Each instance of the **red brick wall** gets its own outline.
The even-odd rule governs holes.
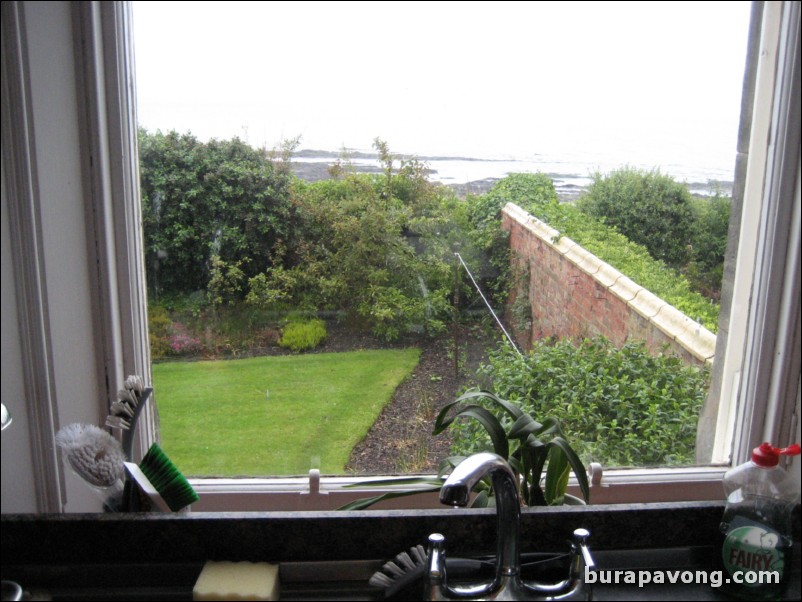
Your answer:
[[[516,339],[525,348],[529,348],[532,341],[545,337],[580,338],[603,335],[618,346],[630,340],[644,341],[649,349],[658,352],[667,344],[670,351],[695,364],[711,361],[715,347],[715,336],[670,306],[596,258],[567,238],[554,240],[555,232],[514,205],[508,205],[503,212],[503,226],[509,232],[513,273],[518,280],[507,310],[507,318]],[[531,310],[531,325],[523,320]],[[521,302],[520,295],[527,295],[528,301]]]

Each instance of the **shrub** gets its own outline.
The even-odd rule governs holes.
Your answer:
[[[203,289],[214,275],[210,273],[210,258],[216,254],[228,266],[239,266],[247,279],[271,267],[280,241],[293,246],[293,207],[290,197],[291,178],[287,162],[272,156],[264,149],[255,149],[238,139],[202,142],[190,134],[149,132],[139,129],[139,146],[143,226],[146,260],[149,270],[148,283],[152,298],[159,294],[180,294]]]
[[[446,188],[428,185],[414,164],[406,162],[400,172],[376,176],[350,174],[341,179],[296,184],[294,191],[298,217],[303,229],[302,243],[287,257],[284,265],[277,265],[250,279],[246,301],[255,307],[276,310],[288,305],[305,310],[342,312],[352,325],[370,330],[384,340],[394,340],[413,333],[437,334],[450,314],[447,301],[453,285],[453,241],[462,239],[462,234],[449,211],[456,206],[457,219],[463,216]]]
[[[148,305],[148,317],[149,339],[152,359],[162,358],[170,353],[170,343],[169,339],[171,332],[172,322],[166,309],[157,305]]]
[[[217,255],[212,255],[210,259],[210,278],[207,284],[207,298],[209,304],[213,309],[225,304],[233,305],[240,298],[245,277],[242,267],[243,263],[247,263],[248,257],[233,263],[227,263]]]
[[[315,348],[323,342],[327,335],[325,324],[323,320],[313,319],[314,320],[292,322],[286,326],[279,341],[280,346],[297,352]]]
[[[487,283],[487,288],[495,293],[497,300],[503,300],[509,290],[511,281],[508,236],[501,226],[501,212],[506,203],[513,203],[528,211],[532,207],[558,202],[558,197],[552,179],[541,173],[518,173],[509,175],[498,182],[484,195],[467,197],[468,215],[472,228],[469,234],[474,245],[487,254],[493,272],[496,276],[496,283]]]
[[[567,438],[584,462],[601,462],[608,466],[680,465],[693,462],[698,414],[707,393],[709,370],[705,367],[687,367],[678,357],[665,355],[652,356],[642,343],[630,343],[617,349],[606,339],[599,337],[578,342],[541,340],[522,359],[507,346],[491,353],[488,364],[481,367],[477,374],[484,387],[491,388],[501,397],[518,402],[522,410],[536,416],[549,415],[559,421]],[[480,429],[468,423],[454,427],[454,453],[465,454],[480,450],[490,443]]]
[[[691,260],[685,271],[695,287],[709,297],[718,298],[720,294],[731,209],[731,198],[717,193],[710,197],[693,199],[694,223],[691,244]]]
[[[659,170],[647,171],[626,167],[604,175],[597,173],[593,175],[592,182],[587,191],[577,202],[581,210],[613,227],[633,241],[644,246],[654,258],[660,260],[673,267],[684,266],[690,258],[689,245],[693,228],[692,198],[686,187],[669,176],[660,174]]]
[[[169,348],[172,355],[182,356],[199,354],[203,350],[203,346],[200,340],[192,336],[185,325],[179,322],[173,322],[169,339]]]
[[[494,231],[499,225],[501,211],[506,204],[511,202],[526,210],[533,205],[539,205],[559,201],[552,179],[541,173],[519,173],[509,175],[498,182],[485,194],[478,197],[471,197],[469,214],[472,222],[478,231],[487,235],[487,243],[494,237]]]

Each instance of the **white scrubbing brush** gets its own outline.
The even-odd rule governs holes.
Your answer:
[[[120,443],[108,433],[97,426],[85,424],[74,423],[64,427],[56,434],[56,443],[61,447],[74,471],[92,486],[107,487],[112,485],[123,476],[124,466],[124,455]]]
[[[102,497],[106,506],[113,511],[119,509],[123,489],[124,463],[125,457],[120,443],[108,433],[97,426],[85,424],[74,423],[61,428],[56,436],[56,443],[63,451],[73,471],[95,490]]]

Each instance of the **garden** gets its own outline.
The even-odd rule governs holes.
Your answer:
[[[190,134],[139,132],[153,372],[164,447],[190,474],[222,476],[300,474],[314,467],[330,473],[432,473],[442,457],[488,448],[487,432],[471,419],[461,420],[434,436],[434,420],[443,407],[471,388],[488,389],[535,416],[555,419],[583,462],[596,461],[609,466],[675,465],[693,463],[696,419],[707,390],[708,369],[690,367],[668,354],[651,354],[636,343],[617,350],[604,340],[540,341],[521,357],[504,343],[476,289],[502,314],[512,282],[508,245],[500,224],[500,209],[513,201],[715,331],[729,204],[727,197],[695,198],[668,176],[624,168],[610,174],[596,174],[585,195],[575,203],[560,203],[550,179],[542,174],[514,174],[498,182],[488,193],[459,198],[450,188],[428,182],[425,165],[413,159],[397,160],[382,140],[374,142],[383,170],[378,174],[353,174],[344,159],[328,180],[310,183],[295,178],[289,168],[296,142],[274,152],[251,148],[239,140],[200,142]],[[627,232],[633,213],[654,218]],[[471,269],[471,279],[455,264],[456,251]]]

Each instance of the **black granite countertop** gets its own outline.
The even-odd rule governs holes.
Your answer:
[[[449,553],[465,556],[494,553],[496,518],[494,509],[443,509],[421,510],[370,510],[358,511],[210,513],[182,514],[139,513],[117,514],[2,515],[2,559],[13,558],[18,562],[107,562],[111,552],[119,563],[138,562],[145,556],[156,562],[222,560],[278,561],[353,560],[384,557],[426,542],[431,532],[440,532],[447,536]],[[715,539],[725,504],[719,502],[682,502],[678,503],[524,508],[521,519],[521,551],[548,551],[562,549],[575,528],[588,528],[594,549],[628,549],[708,545]]]
[[[59,586],[61,599],[106,599],[112,587],[116,599],[191,599],[191,587],[206,560],[241,560],[279,562],[282,566],[282,582],[288,584],[283,599],[322,599],[321,586],[326,590],[325,599],[371,599],[376,597],[363,583],[383,562],[415,545],[424,544],[432,531],[445,534],[449,557],[474,557],[495,552],[495,510],[438,509],[417,511],[375,510],[348,512],[269,512],[259,513],[2,515],[2,577],[47,590]],[[724,506],[721,502],[642,504],[523,509],[521,524],[521,551],[565,553],[572,530],[582,526],[591,532],[590,545],[600,567],[709,568]],[[683,585],[646,587],[598,584],[593,592],[596,599],[727,599],[711,586]],[[791,592],[799,599],[799,560]],[[799,542],[799,505],[794,516],[794,540]]]

